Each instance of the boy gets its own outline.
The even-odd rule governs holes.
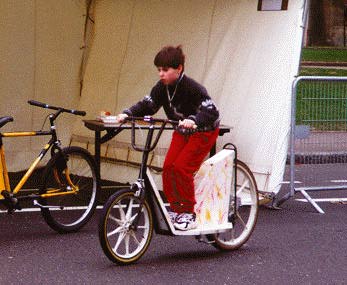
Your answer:
[[[219,112],[204,87],[184,74],[185,57],[181,47],[166,46],[160,50],[154,59],[154,63],[158,70],[160,80],[152,89],[150,95],[124,111],[116,117],[118,122],[122,122],[128,116],[137,116],[154,115],[162,106],[169,119],[179,121],[179,126],[174,130],[171,143],[164,163],[162,176],[164,192],[170,204],[171,211],[169,211],[170,217],[176,229],[183,230],[193,229],[197,227],[196,218],[194,211],[195,200],[194,185],[194,173],[197,171],[216,140],[219,132]],[[196,126],[198,131],[194,132]]]

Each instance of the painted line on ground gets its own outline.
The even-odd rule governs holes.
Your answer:
[[[26,212],[38,212],[42,210],[39,208],[22,208],[24,209],[14,211],[17,213]],[[63,209],[69,211],[73,210],[77,210],[86,209],[86,207],[66,207]],[[7,210],[0,210],[0,214],[2,213],[6,213],[7,215]],[[99,206],[97,206],[96,209],[101,209],[104,207],[101,205]],[[59,209],[49,209],[52,211],[62,211]]]
[[[313,201],[318,202],[346,202],[347,200],[347,198],[315,198],[317,199],[312,199]],[[305,199],[295,199],[296,201],[305,202],[307,203],[308,201]]]

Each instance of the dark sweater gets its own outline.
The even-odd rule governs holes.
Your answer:
[[[194,80],[185,75],[177,83],[172,86],[166,86],[160,80],[152,89],[150,95],[145,96],[142,100],[122,112],[130,116],[137,116],[154,115],[162,106],[166,114],[169,119],[174,120],[190,119],[194,121],[199,128],[207,131],[215,129],[219,124],[219,112],[207,92],[205,88]]]

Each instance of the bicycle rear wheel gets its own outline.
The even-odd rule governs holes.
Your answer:
[[[234,250],[239,248],[248,241],[255,227],[258,214],[258,193],[255,179],[252,173],[246,164],[241,161],[237,160],[237,164],[236,175],[237,175],[236,196],[233,188],[234,180],[232,184],[228,221],[233,223],[233,228],[229,231],[217,234],[209,235],[207,237],[209,241],[215,241],[211,244],[220,250]]]
[[[137,213],[140,202],[139,198],[135,196],[134,191],[127,189],[123,189],[112,195],[105,204],[100,218],[99,227],[99,238],[101,246],[106,256],[113,262],[121,264],[129,264],[135,262],[144,254],[148,247],[152,238],[153,226],[152,212],[147,201],[145,200],[142,206],[136,229],[132,223],[137,216]]]
[[[57,153],[48,163],[45,170],[43,187],[41,188],[39,193],[41,196],[40,201],[44,208],[41,208],[41,212],[48,225],[57,232],[62,233],[75,232],[85,225],[90,219],[96,207],[98,184],[96,170],[96,166],[94,160],[87,150],[78,147],[68,147],[63,149],[62,153]]]

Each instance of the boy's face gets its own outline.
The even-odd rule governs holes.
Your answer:
[[[164,85],[171,85],[175,83],[179,77],[182,71],[182,67],[181,65],[176,69],[177,68],[167,67],[158,67],[158,72],[160,80]]]

